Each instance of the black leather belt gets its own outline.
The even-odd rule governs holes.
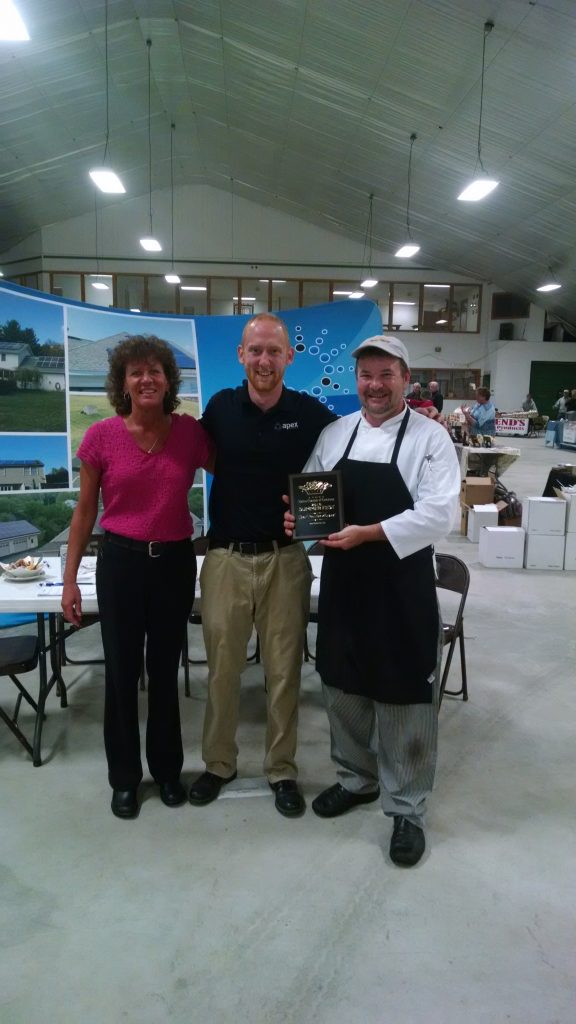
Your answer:
[[[271,552],[279,548],[285,547],[291,544],[292,540],[288,538],[284,538],[276,541],[261,541],[257,542],[245,541],[223,541],[209,540],[209,550],[216,549],[230,549],[234,552],[244,555],[254,556],[263,553]]]
[[[102,539],[103,543],[111,543],[121,547],[144,553],[153,558],[160,557],[168,549],[172,549],[179,546],[192,544],[190,538],[186,538],[176,541],[144,541],[133,539],[107,531],[106,531]]]

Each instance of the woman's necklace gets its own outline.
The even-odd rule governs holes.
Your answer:
[[[160,440],[160,435],[158,435],[154,441],[154,442],[150,448],[146,450],[146,454],[150,455],[151,454],[153,453],[158,444]]]

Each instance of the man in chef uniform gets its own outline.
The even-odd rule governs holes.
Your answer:
[[[397,865],[412,866],[419,861],[425,849],[424,818],[426,799],[433,786],[437,746],[438,670],[442,647],[432,547],[449,533],[455,521],[460,493],[460,467],[449,433],[437,423],[408,408],[403,396],[410,379],[408,351],[400,339],[377,335],[364,341],[355,351],[357,389],[362,409],[325,427],[305,467],[306,473],[339,469],[342,473],[345,527],[325,540],[318,614],[317,669],[321,677],[331,733],[332,758],[336,764],[338,781],[315,799],[311,807],[318,816],[332,818],[380,797],[384,813],[394,819],[389,856]],[[284,519],[287,533],[295,522],[289,511]]]

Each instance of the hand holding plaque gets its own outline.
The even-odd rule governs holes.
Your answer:
[[[325,538],[343,529],[344,525],[341,473],[337,471],[294,474],[289,475],[290,506],[296,520],[293,537],[297,540]]]

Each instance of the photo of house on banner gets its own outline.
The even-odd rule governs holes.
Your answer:
[[[62,304],[19,294],[0,286],[0,432],[66,432],[64,324]]]
[[[69,489],[69,478],[67,436],[3,434],[1,438],[0,469],[0,493],[15,492],[32,492]]]

